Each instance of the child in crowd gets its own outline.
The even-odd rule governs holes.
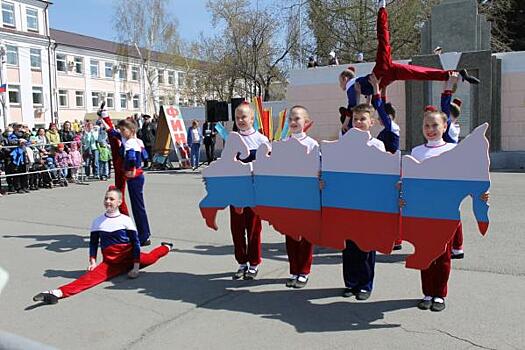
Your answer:
[[[234,247],[236,261],[239,263],[239,267],[232,277],[235,281],[242,278],[249,280],[254,279],[257,275],[259,266],[262,261],[261,254],[261,233],[262,227],[260,219],[251,208],[236,208],[230,205],[230,224]],[[249,149],[250,155],[245,159],[239,160],[245,163],[255,160],[256,152],[260,145],[264,143],[269,144],[269,140],[253,128],[254,120],[254,111],[247,102],[242,102],[235,110],[235,120],[239,133]]]
[[[145,180],[142,167],[142,160],[148,157],[143,144],[141,140],[136,137],[137,126],[134,121],[128,119],[120,120],[117,126],[119,132],[115,129],[107,111],[103,109],[100,114],[107,126],[109,135],[120,139],[121,145],[119,155],[123,160],[123,168],[128,188],[134,220],[137,226],[140,244],[143,246],[151,244],[150,237],[150,229],[143,194],[144,184]]]
[[[429,268],[421,271],[421,279],[424,298],[417,304],[418,308],[424,310],[441,311],[445,309],[445,298],[447,294],[447,286],[451,268],[451,243],[449,242],[444,253],[430,264]],[[423,133],[427,142],[414,148],[411,153],[414,158],[421,162],[429,158],[437,156],[454,148],[457,145],[453,143],[447,143],[443,140],[443,136],[447,128],[447,119],[446,115],[434,108],[427,108],[423,121]],[[481,196],[481,200],[488,201],[489,195],[488,192]],[[401,200],[399,205],[403,206],[405,203]]]
[[[453,73],[449,81],[445,82],[444,90],[441,97],[441,110],[447,117],[447,129],[443,136],[443,140],[448,143],[459,143],[460,127],[458,121],[461,111],[461,107],[462,101],[457,98],[451,100],[457,86],[458,80],[458,73]],[[452,244],[451,259],[464,259],[462,222],[460,222],[453,239]]]
[[[298,241],[286,235],[286,246],[291,277],[286,282],[286,287],[301,288],[306,286],[309,276],[313,259],[313,244],[301,237]],[[289,129],[291,132],[291,138],[295,138],[302,144],[307,147],[307,151],[310,152],[318,145],[317,141],[310,137],[303,131],[306,123],[311,121],[308,110],[304,106],[295,105],[290,110],[288,120]]]
[[[12,173],[21,174],[13,177],[12,184],[17,193],[29,193],[28,184],[28,177],[26,173],[28,172],[29,160],[27,156],[26,148],[27,140],[20,138],[18,141],[18,147],[14,148],[10,153],[10,168],[12,169]]]
[[[373,73],[369,77],[369,81],[373,88],[374,94],[372,98],[372,104],[376,110],[380,118],[379,117],[380,124],[384,127],[377,137],[378,140],[382,141],[387,152],[394,154],[399,150],[400,129],[399,125],[395,122],[396,112],[391,103],[387,103],[383,100],[379,85],[380,87],[380,80]],[[393,250],[402,250],[402,238],[399,236],[394,243]]]
[[[59,178],[61,182],[64,186],[67,186],[67,181],[65,180],[67,176],[68,171],[68,167],[71,163],[71,160],[69,155],[65,150],[64,144],[60,143],[59,145],[58,143],[57,149],[55,153],[55,166],[58,168]]]
[[[88,272],[76,280],[59,288],[40,293],[32,297],[34,301],[43,302],[47,304],[56,304],[60,298],[64,298],[74,295],[128,271],[129,278],[138,278],[140,269],[155,263],[162,257],[166,256],[173,246],[173,243],[162,242],[160,246],[149,253],[141,253],[136,227],[128,216],[121,214],[118,209],[122,197],[119,190],[112,186],[106,192],[104,198],[105,213],[96,218],[93,222],[91,228],[89,254],[89,263]],[[99,244],[104,258],[98,265],[96,261]]]
[[[72,168],[71,167],[71,172],[72,178],[75,183],[79,183],[78,176],[78,172],[82,163],[82,156],[79,150],[78,149],[78,142],[72,142],[71,145],[70,154],[69,152],[71,162],[70,164]]]
[[[111,154],[110,150],[105,142],[97,142],[97,146],[99,154],[99,173],[100,179],[105,181],[108,179],[109,173],[109,163],[111,159]]]
[[[346,287],[343,293],[343,297],[348,297],[355,295],[357,300],[365,300],[369,298],[373,288],[373,285],[376,251],[364,252],[352,241],[347,239],[346,246],[342,253],[343,263],[343,274],[345,286]],[[369,134],[369,140],[367,144],[375,147],[384,152],[385,148],[383,143],[370,135],[370,129],[374,123],[372,116],[372,108],[367,104],[360,104],[355,106],[352,112],[353,115],[352,120],[353,127]]]

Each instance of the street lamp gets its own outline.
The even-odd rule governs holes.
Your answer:
[[[4,80],[3,75],[4,65],[6,62],[6,48],[3,41],[0,41],[0,85],[4,85]],[[3,126],[4,130],[8,125],[7,121],[6,104],[7,103],[6,99],[7,91],[5,93],[1,93],[0,96],[0,103],[2,108]]]
[[[147,104],[146,89],[146,85],[145,78],[146,80],[145,71],[145,62],[141,52],[136,42],[133,42],[134,46],[141,60],[141,86],[143,102],[144,114],[147,114]]]

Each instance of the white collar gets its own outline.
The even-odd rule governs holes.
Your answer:
[[[295,133],[291,135],[294,138],[298,140],[301,140],[307,137],[306,133],[304,132],[298,132],[300,133]]]
[[[115,218],[121,215],[120,211],[118,209],[113,213],[109,213],[105,212],[104,215],[109,218]]]
[[[239,133],[243,136],[248,136],[255,133],[255,129],[253,127],[245,131],[241,130],[239,130]]]
[[[432,141],[430,140],[424,145],[429,148],[434,148],[443,146],[447,143],[441,138],[438,140],[436,140]]]
[[[353,84],[354,86],[354,84],[356,80],[356,78],[352,78],[354,79],[350,79],[346,84],[346,90],[348,90]]]

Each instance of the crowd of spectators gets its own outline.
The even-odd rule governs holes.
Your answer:
[[[108,134],[103,124],[99,121],[64,121],[60,127],[52,122],[47,129],[41,128],[30,129],[27,124],[19,123],[11,123],[4,132],[0,130],[0,196],[16,193],[20,194],[38,190],[42,188],[52,188],[56,186],[68,186],[68,183],[80,183],[81,178],[106,181],[110,178],[112,163]],[[132,117],[139,127],[138,136],[142,138],[145,145],[150,153],[155,141],[156,129],[156,121],[147,116],[136,116]]]

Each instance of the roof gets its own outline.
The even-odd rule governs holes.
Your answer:
[[[51,38],[56,41],[57,45],[61,45],[102,52],[118,55],[123,55],[124,51],[127,56],[140,60],[141,59],[135,47],[130,45],[122,44],[112,41],[97,38],[80,34],[51,28],[50,31]],[[157,51],[151,51],[151,60],[157,62],[182,66],[185,66],[189,63],[194,63],[198,67],[203,67],[206,62],[187,58],[182,56],[165,54]],[[143,56],[146,56],[148,50],[141,48],[140,50]]]

